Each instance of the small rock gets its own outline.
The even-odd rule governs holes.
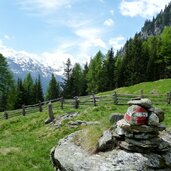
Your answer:
[[[154,138],[147,140],[138,140],[138,141],[133,139],[127,138],[125,138],[125,141],[130,144],[141,147],[146,148],[154,148],[159,146],[160,142],[160,138]]]
[[[119,134],[117,135],[121,136],[125,135],[126,131],[119,126],[117,126],[117,128],[115,130],[116,134]]]
[[[148,119],[148,111],[144,108],[138,105],[134,105],[130,106],[127,110],[127,111],[124,116],[125,121],[132,125],[145,125],[147,123]]]
[[[127,150],[133,152],[141,152],[139,153],[144,152],[144,149],[140,147],[138,147],[132,144],[128,143],[124,141],[122,141],[122,143],[121,141],[119,145],[121,149]]]
[[[128,123],[123,119],[117,122],[117,126],[119,126],[125,130],[129,131],[138,132],[155,132],[162,131],[166,129],[165,126],[164,126],[161,124],[157,125],[159,126],[155,126],[139,125],[131,125]]]
[[[111,114],[111,116],[109,118],[110,123],[114,124],[115,123],[120,120],[123,119],[123,115],[118,113],[113,113],[115,114]]]
[[[73,127],[77,127],[83,125],[94,125],[101,124],[97,121],[84,121],[79,120],[75,121],[70,121],[69,124],[68,122],[69,126]]]
[[[157,149],[156,150],[160,152],[164,152],[169,150],[170,146],[170,144],[162,139],[160,139],[160,143]]]
[[[131,105],[138,105],[148,109],[152,107],[152,103],[151,100],[150,100],[146,98],[143,99],[133,100],[128,101],[128,104]]]
[[[102,151],[111,150],[113,149],[116,143],[113,137],[111,132],[109,130],[105,130],[107,131],[104,131],[102,137],[101,136],[98,142],[98,151]]]
[[[148,121],[148,125],[158,126],[159,124],[159,120],[158,116],[154,113],[153,112],[149,114]]]
[[[158,136],[158,133],[156,132],[147,133],[141,132],[131,132],[125,131],[125,137],[137,139],[140,140],[138,139],[143,140],[145,140],[153,138]]]
[[[149,111],[153,112],[158,116],[159,120],[159,122],[162,122],[164,119],[164,111],[162,109],[158,108],[150,108]]]

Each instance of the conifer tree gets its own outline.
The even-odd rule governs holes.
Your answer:
[[[70,78],[71,94],[70,93],[71,97],[78,96],[82,95],[83,93],[83,71],[80,65],[81,64],[76,63],[73,68],[72,71],[71,78]]]
[[[115,86],[115,79],[116,81],[115,74],[115,62],[113,48],[111,48],[108,52],[106,56],[107,57],[106,61],[106,65],[105,68],[106,66],[107,77],[105,81],[107,85],[106,84],[107,88],[106,86],[107,89],[105,90],[112,90]]]
[[[83,96],[88,94],[87,91],[87,79],[86,79],[89,68],[88,67],[88,63],[86,62],[85,66],[84,64],[83,75],[83,81],[82,85],[83,83],[82,88],[82,94]]]
[[[103,64],[104,56],[101,52],[100,50],[95,56],[93,59],[92,58],[89,65],[89,69],[87,75],[88,86],[87,91],[90,93],[95,93],[99,92],[103,90],[103,84],[102,86],[103,81],[102,74],[102,68]]]
[[[165,28],[162,33],[161,36],[161,52],[160,56],[161,55],[163,59],[163,65],[165,69],[164,72],[164,78],[171,78],[171,27],[165,27]]]
[[[51,100],[59,98],[60,94],[60,88],[59,84],[56,79],[54,75],[55,74],[52,74],[51,79],[49,83],[49,85],[47,91],[46,98],[47,100]]]
[[[7,109],[7,103],[9,94],[14,84],[14,83],[11,72],[9,70],[8,65],[5,58],[4,58],[2,54],[0,54],[0,111],[2,111],[6,109]]]
[[[16,87],[16,96],[15,105],[15,109],[17,109],[21,108],[23,104],[26,104],[26,99],[27,101],[26,97],[27,95],[25,89],[24,89],[22,80],[19,78],[18,79]]]
[[[25,78],[23,82],[23,85],[25,92],[26,95],[24,101],[25,101],[25,105],[34,104],[33,89],[33,81],[32,77],[30,73],[28,73]]]
[[[40,75],[39,74],[38,79],[35,80],[33,87],[33,94],[35,103],[38,103],[39,101],[43,102],[44,100],[43,92],[42,88]]]
[[[66,64],[65,62],[64,71],[64,77],[62,86],[63,90],[63,93],[62,91],[63,96],[67,98],[71,97],[72,85],[71,86],[72,82],[71,79],[72,69],[72,65],[70,60],[68,57]]]

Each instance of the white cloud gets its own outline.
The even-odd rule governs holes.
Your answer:
[[[51,67],[59,70],[60,74],[64,73],[63,72],[63,66],[65,62],[66,62],[69,57],[73,65],[76,61],[76,60],[71,54],[67,53],[65,53],[61,51],[55,50],[57,51],[49,52],[44,52],[41,54],[41,58],[38,60],[46,66],[51,66]]]
[[[105,19],[104,24],[105,26],[109,26],[109,27],[113,25],[114,23],[114,21],[110,18],[106,20]]]
[[[103,33],[103,30],[99,28],[85,28],[83,29],[77,29],[75,32],[75,33],[79,38],[80,36],[80,43],[78,43],[79,49],[82,55],[83,54],[89,54],[87,53],[91,51],[91,49],[95,48],[102,49],[100,48],[106,49],[107,47],[106,48],[106,43],[103,41],[101,37]]]
[[[82,28],[75,30],[75,34],[80,37],[85,39],[89,39],[99,37],[102,32],[102,30],[98,28]]]
[[[71,18],[67,21],[65,21],[66,26],[73,29],[77,29],[84,28],[90,25],[94,22],[93,19],[81,19],[80,17],[76,16],[72,16],[72,18]]]
[[[9,40],[15,39],[14,38],[14,36],[12,36],[5,34],[4,37],[4,39]]]
[[[120,10],[121,14],[125,16],[129,16],[133,17],[136,16],[140,16],[145,18],[150,17],[152,17],[159,12],[160,12],[161,9],[164,9],[165,5],[169,3],[171,1],[169,0],[138,0],[132,0],[130,1],[126,0],[122,0],[122,1],[120,5]]]
[[[47,14],[54,11],[59,9],[63,7],[67,8],[71,8],[72,7],[71,3],[72,3],[76,0],[18,0],[18,4],[20,5],[21,9],[25,10],[30,13],[35,14]]]
[[[125,42],[125,38],[122,36],[117,36],[119,37],[111,38],[108,43],[110,44],[108,45],[111,45],[114,49],[114,51],[116,51],[120,49],[122,46],[123,48],[123,46]]]

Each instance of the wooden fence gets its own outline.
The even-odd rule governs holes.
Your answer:
[[[166,94],[144,94],[142,90],[139,95],[133,94],[120,94],[116,92],[110,95],[106,95],[98,96],[94,95],[84,96],[79,97],[77,96],[72,99],[64,99],[63,97],[49,101],[40,102],[36,104],[32,105],[26,105],[28,106],[22,105],[21,109],[14,110],[10,111],[4,111],[4,113],[0,114],[0,120],[4,119],[8,119],[17,116],[24,116],[32,113],[46,111],[49,109],[49,105],[53,105],[53,110],[68,108],[74,107],[76,109],[85,107],[89,106],[93,106],[109,104],[120,105],[126,105],[129,100],[139,98],[149,98],[152,102],[152,103],[156,105],[163,104],[171,104],[171,92],[170,92]]]

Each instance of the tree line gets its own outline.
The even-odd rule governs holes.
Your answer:
[[[70,58],[66,62],[64,68],[63,82],[61,83],[58,82],[53,74],[52,74],[46,94],[43,94],[40,75],[34,82],[29,72],[23,81],[18,77],[18,81],[14,81],[14,80],[10,71],[9,71],[7,63],[4,57],[0,54],[0,111],[7,109],[13,109],[20,108],[22,104],[28,105],[37,103],[41,101],[54,99],[62,96],[65,98],[72,98],[75,96],[80,96],[95,93],[113,90],[113,89],[124,86],[128,86],[142,82],[149,81],[154,81],[160,79],[167,78],[171,78],[171,27],[166,27],[160,35],[150,36],[146,39],[141,37],[140,33],[136,33],[134,37],[129,39],[125,44],[125,46],[114,54],[113,48],[110,49],[105,55],[99,50],[91,60],[83,66],[76,62],[73,66]]]
[[[45,99],[48,100],[54,99],[60,96],[59,92],[60,88],[59,84],[56,80],[54,75],[52,74],[51,80],[50,80],[48,89],[45,95],[43,92],[40,74],[37,79],[33,80],[31,75],[29,72],[23,80],[19,78],[16,82],[13,77],[13,76],[8,67],[8,65],[5,58],[1,53],[0,56],[0,111],[2,111],[12,109],[17,109],[22,107],[22,105],[29,105],[38,103],[39,101],[43,102]]]

